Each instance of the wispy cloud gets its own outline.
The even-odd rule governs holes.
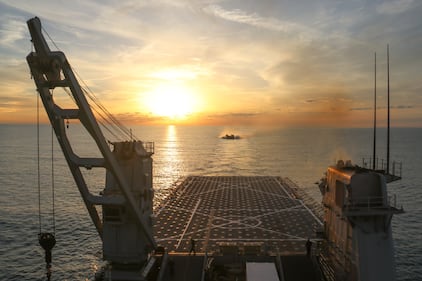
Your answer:
[[[23,23],[23,18],[17,16],[11,15],[5,15],[0,18],[0,45],[7,47],[13,47],[16,41],[23,39],[26,37],[27,30],[24,21]]]
[[[210,15],[229,21],[237,23],[244,24],[258,28],[272,31],[281,32],[292,34],[295,33],[301,35],[305,35],[305,37],[309,37],[312,35],[308,28],[299,24],[295,22],[286,21],[271,17],[265,17],[261,16],[257,13],[249,13],[243,10],[239,9],[228,10],[218,5],[210,5],[203,8],[204,12]]]
[[[404,110],[409,109],[414,109],[414,106],[410,105],[396,105],[394,106],[390,106],[390,109]],[[354,107],[349,109],[352,111],[372,111],[375,109],[372,107]],[[380,106],[382,107],[377,107],[377,109],[385,109],[388,107],[384,106]]]
[[[398,14],[402,13],[410,9],[414,3],[414,0],[394,0],[390,1],[386,1],[377,6],[376,9],[378,13],[383,14],[389,15]]]

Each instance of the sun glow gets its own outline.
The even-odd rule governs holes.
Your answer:
[[[164,83],[166,84],[161,84],[156,87],[150,92],[148,94],[146,98],[146,104],[148,108],[152,114],[173,119],[182,119],[186,117],[195,111],[196,101],[195,97],[193,93],[190,88],[185,85],[181,83]]]

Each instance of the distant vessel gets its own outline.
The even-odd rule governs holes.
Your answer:
[[[132,134],[128,141],[108,143],[85,96],[86,92],[79,84],[64,54],[59,51],[50,51],[41,31],[41,22],[37,17],[27,21],[35,51],[27,55],[27,61],[45,109],[84,203],[102,241],[103,259],[108,263],[95,276],[95,280],[248,280],[352,280],[370,281],[375,280],[394,280],[394,260],[391,227],[392,215],[404,212],[397,206],[395,198],[387,194],[386,183],[401,178],[389,173],[389,169],[369,169],[352,165],[350,161],[340,161],[334,166],[329,167],[320,185],[323,196],[323,206],[317,203],[287,178],[268,176],[251,177],[245,176],[193,176],[183,179],[160,206],[153,210],[152,159],[155,144],[132,139]],[[77,155],[66,132],[67,119],[78,119],[98,146],[102,157],[94,158]],[[105,169],[105,187],[100,195],[90,193],[85,176],[92,169]],[[55,241],[54,233],[40,233],[40,244],[45,248],[48,281],[51,277],[52,249]],[[77,108],[63,108],[56,103],[51,90],[62,87],[72,98]],[[226,135],[223,139],[239,139],[234,135]]]
[[[242,138],[238,135],[230,134],[225,134],[227,135],[220,137],[223,139],[232,140],[238,139]]]

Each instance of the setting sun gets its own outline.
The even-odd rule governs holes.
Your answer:
[[[151,91],[146,98],[146,104],[151,113],[155,115],[166,117],[174,119],[180,119],[185,117],[189,114],[195,111],[196,101],[195,97],[193,93],[186,85],[179,83],[173,83],[169,82],[164,84],[160,84]]]

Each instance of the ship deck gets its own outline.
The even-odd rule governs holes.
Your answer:
[[[196,254],[206,253],[211,254],[235,254],[296,255],[301,255],[305,253],[305,243],[308,238],[316,239],[315,227],[321,227],[321,221],[303,202],[297,195],[289,180],[271,176],[190,176],[183,179],[155,212],[154,234],[158,245],[163,247],[171,254],[187,254],[191,249],[191,239],[195,240],[195,248]]]

